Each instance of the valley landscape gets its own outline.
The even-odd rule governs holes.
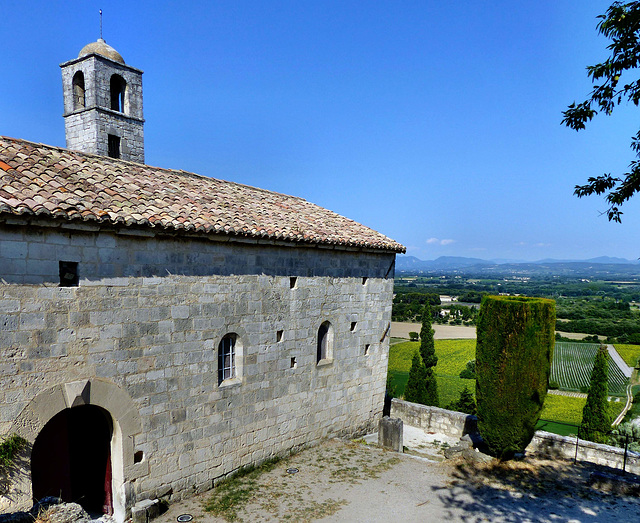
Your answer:
[[[406,384],[413,354],[419,348],[419,341],[409,341],[411,334],[421,331],[419,321],[425,302],[430,304],[438,363],[435,369],[440,397],[440,406],[445,407],[458,399],[463,388],[475,391],[475,380],[460,377],[468,362],[475,359],[475,318],[482,296],[488,294],[505,294],[553,298],[557,308],[556,341],[550,379],[551,392],[547,397],[539,428],[564,435],[575,434],[581,420],[595,354],[599,343],[607,343],[618,357],[609,359],[609,402],[613,419],[625,409],[628,395],[640,402],[640,386],[636,368],[640,354],[640,265],[631,261],[606,258],[580,262],[550,261],[532,264],[494,263],[474,259],[448,258],[424,262],[408,256],[398,256],[395,290],[392,331],[389,365],[389,384],[396,395],[401,396]],[[624,420],[631,421],[637,414],[633,407]]]

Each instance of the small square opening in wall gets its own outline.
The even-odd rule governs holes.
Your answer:
[[[351,326],[350,329],[353,333],[356,330],[357,326],[357,322],[351,322]]]
[[[370,344],[365,344],[364,349],[364,355],[369,355],[370,349]]]
[[[136,451],[134,454],[134,463],[140,463],[142,462],[144,458],[144,454],[143,451]]]
[[[290,364],[290,368],[297,368],[297,361],[296,357],[291,357]]]
[[[292,289],[296,288],[297,281],[297,277],[290,277],[290,288]]]
[[[71,287],[79,285],[78,262],[64,261],[59,261],[59,276],[60,280],[59,287]]]
[[[277,342],[281,342],[283,337],[283,330],[278,330],[276,336],[276,340]]]

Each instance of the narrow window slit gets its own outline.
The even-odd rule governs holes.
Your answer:
[[[276,340],[277,342],[281,342],[283,337],[283,330],[279,330],[277,331]]]
[[[297,281],[297,277],[290,277],[290,288],[293,289],[296,287]]]
[[[112,158],[119,159],[120,157],[120,137],[114,135],[108,134],[108,156]]]

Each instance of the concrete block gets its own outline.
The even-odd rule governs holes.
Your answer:
[[[379,420],[378,435],[378,445],[383,448],[391,449],[397,452],[403,452],[403,421],[398,418],[390,418],[386,416]]]

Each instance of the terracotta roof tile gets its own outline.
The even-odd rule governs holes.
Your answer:
[[[367,227],[300,198],[176,170],[163,169],[0,136],[0,214],[29,214],[104,223],[193,231],[211,234],[224,234],[318,244],[349,246],[397,252],[406,252],[402,245]]]

